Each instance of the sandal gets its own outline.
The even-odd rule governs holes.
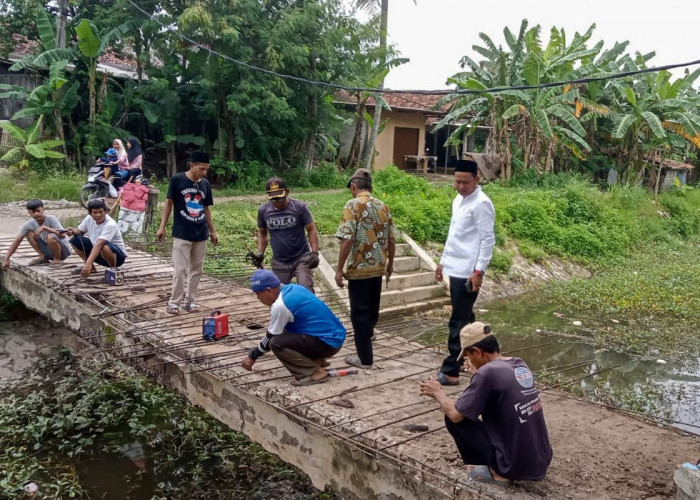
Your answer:
[[[492,475],[490,470],[488,466],[484,465],[477,465],[471,470],[469,474],[470,478],[474,481],[485,483],[500,485],[508,485],[511,481],[506,479],[500,480],[496,480]]]
[[[364,369],[371,369],[373,365],[369,364],[363,364],[361,360],[360,361],[359,356],[346,356],[344,359],[346,364],[353,366]]]
[[[329,380],[329,376],[327,374],[323,377],[318,379],[314,379],[311,375],[300,379],[296,379],[291,382],[292,385],[297,386],[306,386],[318,384],[327,382]]]
[[[177,304],[168,304],[167,308],[166,309],[166,313],[173,315],[179,315],[179,308]]]
[[[193,302],[188,302],[181,306],[181,308],[185,311],[189,313],[194,312],[196,312],[200,310],[200,306]]]
[[[436,378],[439,383],[444,386],[452,386],[459,385],[459,380],[450,380],[446,374],[440,371],[438,373]]]
[[[41,258],[35,258],[28,263],[28,266],[35,266],[48,265],[49,261],[45,259]]]

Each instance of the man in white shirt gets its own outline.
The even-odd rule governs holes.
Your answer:
[[[452,215],[448,235],[440,262],[435,271],[435,278],[437,282],[443,281],[444,274],[449,277],[452,312],[449,322],[448,355],[445,359],[436,379],[443,385],[458,385],[460,368],[463,362],[459,357],[461,346],[459,334],[464,326],[475,321],[473,305],[477,298],[484,274],[492,257],[495,241],[494,226],[495,212],[492,202],[479,186],[477,163],[472,159],[459,160],[455,168],[455,188],[458,192],[452,204]]]
[[[79,274],[83,277],[88,277],[91,273],[96,272],[94,262],[110,268],[121,267],[127,256],[125,244],[116,222],[107,213],[107,208],[102,199],[90,200],[87,207],[89,214],[82,221],[77,228],[68,228],[67,233],[72,236],[70,243],[75,251],[84,260],[84,265],[75,269],[73,274]]]

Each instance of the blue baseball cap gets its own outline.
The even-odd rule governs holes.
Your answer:
[[[109,149],[105,151],[105,154],[109,156],[117,155],[116,149],[110,148]]]
[[[261,270],[256,270],[250,280],[251,282],[251,288],[253,292],[258,293],[271,288],[275,288],[281,284],[279,279],[272,271],[265,269],[259,269]]]

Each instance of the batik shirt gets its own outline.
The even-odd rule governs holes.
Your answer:
[[[364,191],[359,193],[356,197],[347,202],[344,208],[341,222],[335,236],[341,240],[348,239],[353,241],[352,249],[348,257],[345,275],[346,279],[361,279],[380,276],[384,275],[388,254],[388,242],[390,237],[395,237],[396,230],[389,207],[381,201],[371,196],[369,192]]]

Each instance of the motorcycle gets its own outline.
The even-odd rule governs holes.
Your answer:
[[[85,209],[90,200],[101,198],[115,198],[118,196],[117,189],[113,186],[114,176],[106,177],[105,172],[110,173],[109,165],[99,164],[94,165],[89,169],[87,183],[82,186],[80,194],[80,202]]]
[[[119,177],[112,175],[106,178],[105,173],[111,173],[110,165],[97,163],[89,169],[87,183],[82,186],[80,194],[80,202],[85,209],[90,200],[101,198],[118,198],[118,193],[117,189],[127,182]],[[143,174],[139,174],[133,178],[133,182],[138,182],[143,179]]]

